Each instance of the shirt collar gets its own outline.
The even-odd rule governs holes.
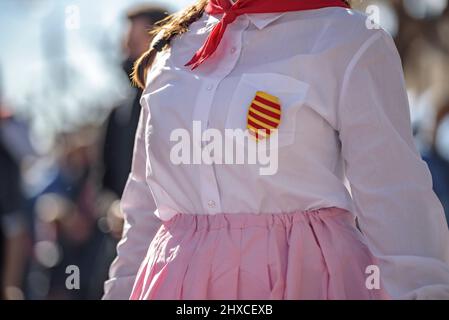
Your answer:
[[[261,29],[265,28],[265,27],[278,19],[282,16],[286,14],[286,12],[282,12],[280,13],[270,13],[246,14],[246,15],[251,22],[259,29]]]
[[[263,29],[264,28],[268,25],[280,18],[282,16],[286,14],[286,12],[283,12],[279,13],[267,13],[249,14],[245,14],[251,22],[252,23],[259,29]],[[211,22],[215,22],[215,23],[219,21],[221,17],[221,15],[210,15],[209,17],[209,21]]]

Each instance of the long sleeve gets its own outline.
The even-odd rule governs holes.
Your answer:
[[[132,169],[127,182],[121,202],[121,206],[125,219],[124,228],[122,238],[117,247],[117,256],[110,267],[109,278],[104,287],[105,292],[102,299],[129,299],[136,275],[141,263],[144,258],[150,243],[160,225],[160,221],[154,214],[155,206],[153,198],[145,179],[146,173],[145,127],[148,115],[147,108],[142,107],[135,142]]]
[[[432,177],[426,164],[422,159],[413,141],[408,101],[400,58],[393,41],[389,35],[381,30],[375,32],[362,46],[352,59],[345,73],[337,110],[338,128],[341,143],[346,175],[349,182],[361,231],[364,235],[368,245],[379,262],[381,280],[389,295],[395,299],[449,299],[449,234],[443,208],[432,188]]]

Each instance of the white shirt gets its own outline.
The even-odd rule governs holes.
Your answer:
[[[170,49],[159,54],[151,70],[142,99],[141,119],[137,134],[133,167],[122,202],[122,208],[127,218],[123,238],[118,247],[118,257],[111,267],[111,279],[106,284],[106,298],[128,298],[139,265],[158,226],[158,219],[167,220],[177,213],[203,214],[232,213],[281,213],[335,206],[347,209],[358,217],[360,226],[372,251],[380,261],[380,272],[387,290],[394,298],[449,298],[449,236],[442,206],[432,189],[432,179],[427,166],[420,156],[413,142],[409,110],[400,59],[391,37],[383,30],[366,28],[366,16],[344,8],[326,8],[312,11],[243,15],[230,24],[215,54],[194,71],[184,66],[201,46],[220,17],[204,14],[200,20],[192,24],[189,32],[173,40]],[[183,128],[191,134],[194,121],[200,121],[203,131],[209,128],[224,129],[245,129],[249,104],[259,89],[277,97],[281,100],[282,114],[278,135],[278,168],[274,175],[260,175],[258,164],[173,164],[170,157],[175,142],[169,140],[173,130]],[[349,181],[351,193],[344,184]]]

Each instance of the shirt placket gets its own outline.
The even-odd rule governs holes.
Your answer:
[[[249,24],[249,20],[245,17],[235,22],[232,28],[228,28],[225,35],[231,45],[227,48],[227,52],[223,55],[216,70],[209,74],[205,75],[200,90],[194,111],[194,119],[201,122],[201,134],[210,127],[209,119],[215,96],[218,88],[221,82],[234,68],[238,61],[242,46],[242,34]],[[204,164],[203,160],[199,166],[200,191],[203,209],[207,214],[212,214],[223,213],[222,208],[218,183],[215,171],[215,164]],[[202,149],[208,144],[204,141],[201,145]],[[199,152],[199,150],[194,150],[194,152]]]

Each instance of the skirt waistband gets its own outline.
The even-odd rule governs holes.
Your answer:
[[[308,210],[300,210],[295,212],[285,213],[266,214],[244,213],[223,213],[210,215],[206,214],[191,214],[179,213],[167,221],[163,222],[164,226],[169,229],[173,228],[202,230],[207,229],[209,230],[227,228],[234,229],[242,229],[248,227],[269,227],[277,225],[284,226],[289,226],[295,223],[307,223],[313,220],[319,220],[338,216],[341,219],[345,220],[346,223],[353,224],[353,216],[349,210],[337,207],[325,207],[321,208]]]

